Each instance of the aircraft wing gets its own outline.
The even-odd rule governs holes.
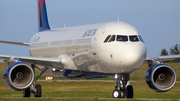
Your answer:
[[[52,58],[38,57],[26,57],[14,56],[4,55],[0,55],[0,59],[2,60],[6,60],[4,61],[9,62],[14,61],[14,59],[18,59],[23,62],[31,64],[39,65],[44,66],[57,68],[62,69],[63,68],[63,64],[61,63],[62,59],[60,58]]]
[[[145,61],[145,63],[147,63],[153,59],[156,60],[164,61],[173,60],[180,60],[180,55],[172,55],[170,56],[163,56],[151,58],[147,58]]]
[[[17,45],[26,46],[30,46],[30,44],[28,43],[14,42],[8,41],[1,41],[0,39],[0,43],[12,44]]]

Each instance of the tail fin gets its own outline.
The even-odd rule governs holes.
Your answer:
[[[50,30],[49,24],[48,21],[47,13],[46,8],[45,0],[38,0],[38,7],[39,11],[38,9],[39,13],[38,11],[39,19],[39,30],[38,28],[39,32],[41,31]]]

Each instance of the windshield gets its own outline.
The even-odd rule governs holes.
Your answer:
[[[126,36],[121,35],[117,35],[117,39],[115,40],[120,41],[128,41],[128,37]]]
[[[115,40],[115,34],[114,36],[113,34],[108,42],[116,41]]]
[[[105,42],[107,42],[109,39],[111,35],[108,35],[104,41]]]
[[[137,35],[132,35],[128,36],[124,35],[116,35],[118,36],[114,35],[108,35],[104,41],[104,43],[109,42],[117,41],[118,42],[127,42],[129,40],[132,42],[140,42],[138,41],[144,42],[141,36]]]
[[[140,35],[139,36],[140,41],[144,43],[144,41]]]
[[[134,42],[138,42],[139,40],[137,36],[138,35],[132,35],[134,36],[129,36],[130,40],[130,41]]]

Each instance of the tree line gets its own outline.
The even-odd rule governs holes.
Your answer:
[[[164,47],[161,51],[161,55],[160,53],[161,56],[170,55],[168,54],[172,55],[176,55],[180,53],[180,45],[176,44],[176,45],[171,48],[170,47],[170,52],[168,52]]]

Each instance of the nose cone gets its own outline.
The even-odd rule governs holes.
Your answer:
[[[121,60],[123,65],[127,68],[138,68],[142,65],[146,58],[146,47],[144,45],[140,45],[136,44],[138,45],[134,44],[136,45],[129,45],[129,47],[124,48],[123,54],[119,54],[121,55],[120,61]]]

